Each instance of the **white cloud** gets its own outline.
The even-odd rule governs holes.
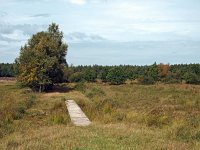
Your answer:
[[[70,3],[78,5],[82,5],[86,4],[86,0],[69,0]]]
[[[65,39],[69,42],[87,42],[85,41],[90,42],[88,41],[92,42],[96,42],[105,41],[107,40],[99,35],[95,34],[87,34],[80,32],[72,32],[74,33],[70,33],[65,35]]]

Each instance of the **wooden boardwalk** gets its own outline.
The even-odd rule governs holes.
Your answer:
[[[72,121],[74,125],[79,126],[87,126],[91,124],[90,120],[87,117],[81,109],[76,103],[74,100],[68,100],[64,103],[66,103],[68,110],[71,120]]]

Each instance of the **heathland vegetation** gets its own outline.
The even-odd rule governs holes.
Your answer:
[[[55,90],[47,93],[37,93],[28,88],[19,88],[17,84],[13,81],[1,81],[0,86],[0,119],[0,149],[82,149],[86,150],[91,149],[125,149],[123,150],[133,149],[200,149],[200,86],[187,84],[165,84],[143,85],[131,82],[121,85],[113,85],[98,83],[66,83],[53,88]],[[93,123],[91,126],[83,128],[77,127],[71,124],[64,101],[68,99],[74,99],[83,110]]]

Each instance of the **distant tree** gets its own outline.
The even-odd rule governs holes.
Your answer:
[[[165,78],[167,75],[168,77],[168,75],[170,72],[170,65],[168,64],[162,64],[162,63],[158,65],[158,73],[160,78]]]
[[[181,83],[183,80],[191,84],[199,84],[200,74],[200,64],[179,64],[175,65],[163,64],[158,64],[158,66],[155,62],[153,65],[145,66],[133,66],[129,65],[111,66],[96,66],[98,65],[90,66],[71,66],[67,69],[66,67],[65,76],[66,81],[75,82],[84,81],[93,82],[97,80],[95,79],[99,79],[104,82],[109,82],[113,84],[121,84],[121,83],[117,81],[120,77],[121,78],[123,83],[126,80],[133,80],[137,79],[141,84],[153,84],[157,81],[160,81],[166,83]]]
[[[70,82],[70,75],[71,77],[73,73],[74,75],[74,71],[72,67],[65,67],[64,70],[64,81],[66,82]]]
[[[101,68],[101,69],[98,75],[97,74],[97,78],[104,82],[107,82],[107,78],[108,70],[109,70],[106,66],[105,68]]]
[[[90,82],[94,82],[96,80],[97,76],[95,70],[91,68],[89,68],[84,71],[83,72],[83,76],[84,80]]]
[[[108,73],[106,77],[107,81],[111,83],[112,84],[113,84],[117,85],[122,84],[126,81],[126,77],[124,75],[123,70],[119,67],[115,67],[111,68],[108,72]]]
[[[153,78],[154,81],[157,81],[158,77],[158,72],[159,74],[158,69],[156,62],[155,64],[154,62],[154,64],[148,67],[147,71],[145,76],[149,78],[149,77]]]
[[[0,63],[0,77],[14,77],[15,76],[14,65],[13,64],[5,63]]]
[[[69,76],[69,82],[79,82],[84,81],[84,74],[81,72],[76,72],[72,74]]]
[[[187,83],[192,84],[196,84],[200,83],[200,79],[199,76],[198,76],[194,73],[190,72],[186,72],[183,77],[183,78],[186,82]]]
[[[17,76],[18,81],[22,83],[23,85],[28,86],[40,92],[48,90],[50,88],[56,83],[62,82],[63,78],[63,71],[65,64],[66,66],[66,61],[65,57],[67,52],[67,48],[68,48],[67,44],[63,43],[63,33],[59,31],[59,26],[54,23],[52,23],[49,27],[47,31],[43,31],[33,35],[28,41],[29,42],[22,47],[21,46],[20,55],[16,60],[18,68],[18,78]]]

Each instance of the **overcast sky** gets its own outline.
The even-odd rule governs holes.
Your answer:
[[[59,24],[60,28],[64,33],[65,37],[65,41],[69,46],[67,60],[69,64],[80,65],[91,65],[95,64],[104,65],[134,64],[139,65],[151,64],[155,62],[172,63],[199,63],[200,59],[200,0],[124,0],[0,0],[0,62],[13,62],[16,57],[18,57],[20,47],[25,44],[27,40],[33,34],[46,29],[52,22]]]

